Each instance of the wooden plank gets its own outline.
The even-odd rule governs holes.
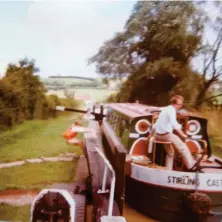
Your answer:
[[[87,177],[89,176],[89,172],[86,158],[85,156],[81,155],[78,161],[77,169],[75,177],[75,181],[86,181]]]
[[[116,152],[115,155],[115,166],[116,178],[115,195],[115,199],[119,207],[119,209],[121,213],[122,216],[123,212],[123,206],[124,200],[125,178],[125,164],[126,154],[124,153]]]
[[[122,152],[119,152],[118,147],[115,147],[115,151],[114,153],[109,149],[109,145],[104,135],[103,139],[104,147],[106,147],[106,154],[112,165],[115,171],[116,176],[115,191],[115,199],[118,205],[120,212],[121,216],[123,212],[124,195],[125,183],[125,163],[126,153]],[[120,151],[122,151],[121,148]]]
[[[118,142],[117,138],[113,138],[113,141],[117,141],[113,145],[112,151],[110,148],[109,142],[106,140],[106,136],[103,135],[101,131],[98,123],[94,121],[90,121],[88,128],[96,129],[95,130],[96,133],[94,135],[89,133],[85,138],[85,143],[90,172],[92,176],[92,191],[95,192],[100,189],[102,185],[102,181],[105,165],[103,161],[97,152],[93,151],[95,146],[101,150],[106,156],[112,165],[115,171],[116,176],[115,191],[115,197],[114,197],[117,202],[121,215],[123,211],[124,194],[125,182],[125,163],[126,151],[122,145]],[[107,187],[110,187],[111,181],[111,175],[109,172],[107,180]],[[113,137],[115,135],[109,134]]]
[[[100,221],[101,216],[106,215],[108,214],[109,194],[110,193],[104,194],[99,194],[97,193],[99,189],[101,189],[105,165],[104,161],[100,156],[95,150],[94,148],[96,147],[101,150],[105,155],[104,148],[102,142],[102,136],[99,125],[98,123],[94,121],[90,121],[88,128],[92,128],[95,129],[95,133],[87,133],[87,135],[85,135],[85,148],[87,160],[89,168],[89,171],[92,176],[92,182],[91,180],[92,190],[92,191],[93,214],[95,218],[95,221]],[[113,214],[117,216],[121,214],[118,206],[115,200],[114,199],[114,203],[113,208],[114,206]],[[110,189],[111,179],[111,172],[110,174],[108,171],[106,188]],[[119,199],[118,200],[122,198],[122,194],[117,188],[118,192],[115,195],[115,199]],[[117,154],[117,159],[121,161],[122,161],[121,156]],[[112,160],[108,158],[112,165]],[[119,165],[118,167],[117,165],[116,169],[120,169]],[[119,178],[119,174],[116,174],[117,178]],[[122,180],[124,181],[124,176],[121,180]],[[121,197],[117,197],[119,194]],[[119,182],[120,180],[121,179],[117,179]]]
[[[114,169],[116,174],[115,195],[115,199],[117,202],[121,214],[122,216],[123,210],[124,195],[125,183],[125,167],[126,151],[125,149],[119,140],[119,139],[113,132],[111,128],[108,123],[104,120],[102,126],[104,135],[103,136],[103,143],[105,152],[107,157],[111,163]]]
[[[90,121],[88,128],[93,129],[95,130],[95,134],[93,133],[89,133],[85,134],[85,146],[87,161],[88,161],[89,171],[92,177],[92,186],[93,190],[99,190],[102,184],[102,178],[104,170],[105,165],[103,161],[99,155],[95,150],[95,146],[103,152],[103,147],[101,141],[101,134],[99,129],[99,125],[98,123],[94,121]]]

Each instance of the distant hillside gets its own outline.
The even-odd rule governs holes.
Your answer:
[[[48,78],[52,79],[50,78],[61,79],[77,79],[86,80],[95,81],[95,79],[93,78],[86,77],[72,76],[51,76]]]
[[[126,78],[117,79],[115,78],[110,78],[106,79],[101,77],[102,78],[94,78],[75,76],[50,76],[47,78],[42,78],[41,80],[44,84],[48,90],[55,90],[79,88],[93,88],[102,89],[117,90],[126,79]]]
[[[47,78],[42,78],[41,80],[48,90],[49,89],[56,89],[73,88],[103,88],[105,87],[101,82],[96,79],[92,78],[75,76],[50,76]]]

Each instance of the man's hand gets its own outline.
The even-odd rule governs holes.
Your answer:
[[[182,138],[184,142],[185,142],[188,137],[188,136],[184,134],[184,136]]]
[[[151,136],[149,133],[149,136],[147,138],[147,142],[150,140]]]
[[[153,135],[154,135],[155,131],[155,129],[153,127],[150,133],[147,138],[147,140],[148,142]]]
[[[176,130],[179,135],[182,139],[184,141],[188,138],[186,134],[184,134],[184,132],[182,130],[178,129]]]

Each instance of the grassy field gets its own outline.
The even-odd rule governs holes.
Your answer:
[[[0,134],[0,162],[6,162],[18,160],[22,160],[28,158],[36,158],[42,156],[55,156],[63,152],[76,152],[77,154],[81,154],[81,150],[77,147],[67,145],[63,139],[62,134],[66,129],[74,121],[70,117],[64,116],[56,119],[44,120],[40,120],[28,121],[23,124],[19,125],[12,130],[4,132]]]
[[[23,206],[19,207],[16,207],[3,204],[0,204],[0,220],[8,221],[27,222],[29,221],[30,215],[30,206],[28,205]]]
[[[9,131],[0,134],[0,162],[6,162],[26,159],[27,158],[34,158],[42,156],[55,156],[63,152],[75,152],[78,156],[82,153],[79,147],[72,146],[65,143],[62,134],[67,127],[73,122],[73,118],[78,118],[78,116],[64,116],[54,119],[40,121],[29,121],[16,127]],[[63,182],[71,182],[74,178],[78,158],[71,162],[56,162],[34,163],[10,168],[0,169],[0,190],[11,189],[42,189],[47,187],[54,183]],[[0,206],[0,220],[5,220],[27,222],[29,221],[30,213],[30,206],[15,207],[2,204]]]
[[[0,169],[0,176],[1,174],[0,183],[0,190],[11,189],[42,189],[54,183],[59,182],[70,182],[74,180],[75,173],[77,164],[77,159],[72,162],[53,162],[37,163],[27,164],[22,166],[2,169]]]
[[[81,88],[78,88],[74,89],[69,89],[68,92],[72,96],[75,91],[75,96],[79,97],[80,96],[91,96],[89,97],[93,100],[96,100],[98,102],[102,102],[106,99],[113,93],[115,93],[115,91],[114,90],[102,89],[97,89],[91,88],[93,89]],[[65,97],[64,92],[64,90],[49,90],[47,93],[47,95],[56,94],[57,96],[62,98]]]

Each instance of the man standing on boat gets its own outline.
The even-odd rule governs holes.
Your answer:
[[[187,135],[181,130],[182,126],[178,123],[177,118],[177,111],[183,106],[184,98],[179,95],[175,95],[177,96],[173,96],[170,100],[170,105],[166,107],[161,111],[157,120],[155,124],[154,125],[155,136],[157,141],[162,141],[171,142],[173,146],[166,146],[167,157],[166,160],[166,166],[170,169],[174,168],[173,167],[174,156],[175,154],[174,148],[179,152],[182,158],[184,163],[188,169],[190,169],[194,166],[195,162],[194,158],[193,158],[189,149],[185,143],[183,142],[187,137]],[[180,137],[173,133],[173,129],[174,130],[180,135]]]

